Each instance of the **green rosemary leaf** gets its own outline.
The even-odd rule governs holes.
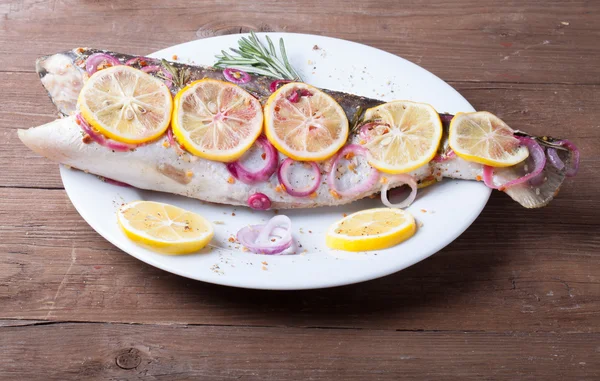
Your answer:
[[[249,36],[240,38],[237,48],[230,48],[230,52],[222,51],[221,54],[216,56],[217,61],[214,66],[218,68],[231,68],[244,71],[255,74],[267,76],[278,79],[301,80],[300,76],[290,64],[287,56],[283,39],[279,40],[279,53],[270,37],[266,36],[267,47],[262,43],[254,32],[250,32]]]

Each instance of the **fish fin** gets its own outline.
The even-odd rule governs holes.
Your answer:
[[[522,184],[511,186],[504,191],[512,198],[526,208],[539,208],[545,206],[557,195],[565,177],[564,170],[562,173],[547,163],[542,173],[543,181],[540,185],[533,185],[528,182]]]
[[[522,184],[512,186],[504,190],[511,198],[527,208],[539,208],[547,205],[558,193],[563,182],[567,176],[567,169],[573,166],[574,162],[580,159],[570,150],[562,149],[557,152],[565,165],[560,171],[553,165],[550,160],[546,160],[546,163],[542,172],[538,177],[531,180]],[[523,172],[523,167],[527,165],[527,161],[509,168],[495,169],[496,175],[503,177],[520,177],[514,173]],[[561,140],[547,137],[542,138],[538,137],[532,137],[541,145],[545,153],[548,148],[556,148],[556,142]],[[526,135],[520,131],[519,134]]]

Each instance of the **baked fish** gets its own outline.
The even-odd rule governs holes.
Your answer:
[[[26,146],[37,153],[61,164],[142,189],[172,193],[215,203],[250,206],[257,209],[278,208],[305,208],[346,204],[365,197],[372,197],[381,192],[387,205],[387,190],[406,184],[414,188],[405,205],[411,201],[417,188],[430,185],[445,178],[485,181],[488,186],[499,188],[524,207],[533,208],[545,206],[555,197],[565,177],[576,175],[580,155],[573,144],[566,140],[532,136],[520,131],[515,132],[516,137],[542,152],[532,152],[531,146],[529,158],[513,166],[486,171],[486,165],[466,160],[454,154],[448,143],[448,127],[454,115],[440,114],[443,127],[443,133],[437,154],[431,161],[403,175],[391,175],[374,170],[360,149],[348,150],[350,155],[337,155],[331,159],[297,167],[301,174],[294,179],[293,187],[302,190],[310,188],[311,192],[289,192],[276,173],[286,161],[287,156],[275,150],[271,175],[262,181],[245,178],[228,163],[209,160],[190,154],[173,139],[170,130],[154,141],[134,147],[118,143],[102,144],[104,137],[89,132],[90,128],[77,110],[77,98],[89,75],[90,65],[94,71],[103,66],[130,65],[166,82],[174,94],[193,81],[209,78],[225,81],[229,78],[223,70],[210,67],[190,65],[93,49],[78,48],[38,59],[36,69],[47,92],[63,118],[38,127],[18,131],[19,137]],[[361,132],[373,121],[364,119],[364,110],[381,105],[383,101],[337,91],[321,90],[333,98],[343,108],[351,127],[346,147],[359,147],[365,142]],[[238,85],[264,104],[279,84],[270,77],[253,74],[248,82]],[[246,167],[257,167],[269,149],[259,143],[269,142],[262,136],[243,157]],[[98,57],[111,57],[99,62]],[[342,190],[354,188],[351,192]]]

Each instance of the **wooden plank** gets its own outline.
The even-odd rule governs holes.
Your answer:
[[[596,63],[600,58],[600,47],[597,43],[600,32],[598,21],[600,3],[585,1],[556,2],[536,1],[505,1],[491,6],[476,0],[417,2],[406,2],[366,0],[349,8],[339,1],[324,2],[313,0],[293,4],[288,2],[263,1],[258,8],[254,1],[246,0],[234,4],[214,2],[191,4],[182,0],[159,5],[155,2],[138,1],[121,3],[99,2],[21,0],[0,6],[0,52],[0,66],[2,70],[31,71],[37,56],[79,46],[93,46],[139,54],[144,54],[176,44],[207,36],[240,30],[282,30],[292,32],[322,34],[356,41],[374,46],[404,57],[451,81],[554,83],[598,83],[600,69]]]
[[[486,110],[495,113],[513,127],[535,134],[569,138],[578,145],[582,153],[582,175],[569,183],[589,193],[593,190],[579,181],[597,183],[596,163],[600,157],[600,111],[597,106],[596,95],[600,90],[600,86],[548,85],[526,84],[481,84],[457,82],[451,84],[459,91],[479,110]],[[56,165],[26,149],[19,140],[16,134],[16,129],[39,125],[55,119],[55,111],[34,73],[0,73],[0,94],[6,94],[5,101],[0,102],[0,170],[0,184],[4,186],[58,188],[63,186]]]
[[[524,210],[503,195],[494,196],[478,220],[460,238],[436,255],[406,270],[385,278],[357,285],[317,291],[282,292],[266,292],[215,286],[178,277],[151,267],[121,252],[97,235],[78,215],[62,190],[10,189],[0,189],[0,264],[0,319],[20,319],[156,323],[160,322],[267,326],[332,327],[385,329],[577,332],[599,332],[600,304],[600,237],[597,233],[600,222],[593,200],[559,199],[543,210]]]
[[[424,379],[445,380],[596,380],[600,375],[597,347],[600,334],[502,334],[467,332],[396,332],[349,330],[183,326],[149,326],[114,324],[67,323],[37,326],[0,328],[0,379],[52,380],[78,379],[181,380],[292,380],[420,380]]]

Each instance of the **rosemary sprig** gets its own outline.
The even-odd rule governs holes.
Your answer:
[[[162,72],[158,71],[158,76],[163,77],[163,79],[168,79],[172,81],[174,85],[181,89],[181,88],[185,87],[189,79],[190,75],[189,69],[185,68],[186,69],[178,69],[163,58],[161,61],[162,66],[172,75],[172,79],[167,78]]]
[[[230,49],[235,55],[223,50],[221,55],[216,55],[217,61],[214,67],[223,69],[230,68],[244,71],[249,73],[266,76],[278,79],[284,79],[302,81],[301,77],[290,64],[287,55],[283,39],[279,39],[279,56],[277,53],[274,45],[271,39],[267,35],[266,37],[268,48],[262,44],[254,32],[250,32],[250,38],[242,37],[238,42],[239,47]]]

